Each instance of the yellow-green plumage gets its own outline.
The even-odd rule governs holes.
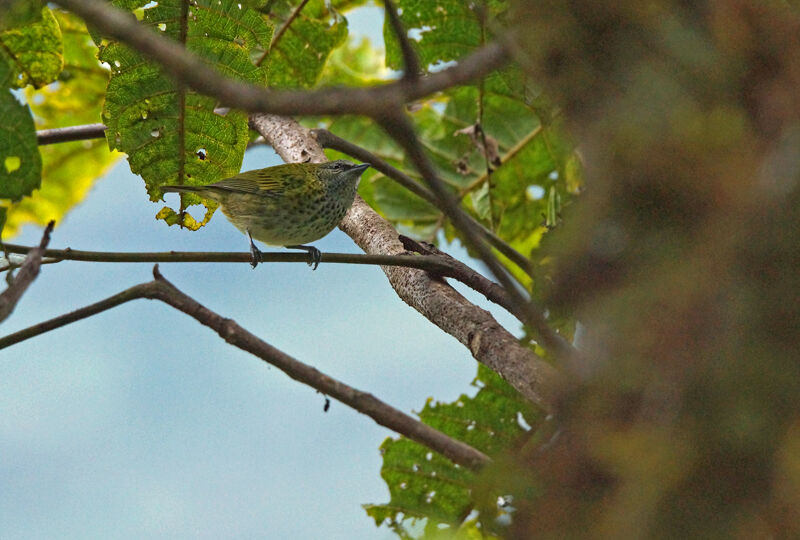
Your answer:
[[[161,186],[162,192],[190,192],[219,203],[222,211],[237,228],[251,236],[251,248],[254,252],[253,266],[257,265],[256,254],[261,255],[252,243],[253,238],[267,244],[305,249],[313,254],[318,262],[319,252],[314,247],[301,245],[322,238],[338,225],[353,202],[360,177],[369,164],[356,165],[346,160],[338,160],[333,162],[288,164],[250,171],[204,186]]]

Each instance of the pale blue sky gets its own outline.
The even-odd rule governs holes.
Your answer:
[[[204,326],[159,302],[140,300],[0,351],[0,536],[4,539],[41,538],[280,538],[381,539],[394,537],[386,528],[377,529],[360,504],[387,502],[389,494],[380,475],[379,444],[392,433],[334,400],[328,413],[323,413],[323,397],[250,355],[228,345]],[[247,264],[164,264],[161,272],[184,292],[296,358],[408,412],[421,409],[428,397],[451,401],[469,388],[477,368],[467,349],[399,300],[378,267],[323,264],[314,273],[303,264],[263,264],[253,271]],[[141,179],[131,174],[126,161],[121,161],[55,229],[51,246],[104,251],[247,250],[247,240],[220,215],[197,233],[168,227],[153,218],[160,206],[149,202]],[[67,262],[47,266],[0,331],[5,334],[101,299],[151,278],[152,265]],[[380,40],[380,10],[373,7],[350,17],[352,31]],[[323,251],[360,252],[350,239],[337,230],[315,244]],[[280,163],[270,148],[249,150],[242,169],[260,168]],[[493,312],[512,331],[519,331],[511,316],[469,292],[467,296]],[[27,226],[13,242],[32,245],[40,240],[41,229]],[[464,251],[450,247],[450,252],[464,260]]]

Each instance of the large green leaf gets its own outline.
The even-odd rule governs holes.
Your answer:
[[[57,82],[38,90],[26,88],[26,97],[33,112],[37,128],[48,129],[99,122],[109,71],[101,66],[96,56],[97,49],[88,38],[87,29],[81,20],[72,14],[55,9],[54,14],[61,29],[64,47],[64,67]],[[24,223],[45,224],[51,220],[60,221],[67,212],[84,199],[95,182],[122,154],[110,152],[104,140],[96,139],[48,145],[39,147],[42,159],[42,184],[40,189],[9,208],[6,235],[13,236]]]
[[[434,2],[426,0],[396,0],[396,5],[400,14],[400,20],[404,27],[423,68],[435,66],[461,58],[474,50],[485,41],[486,28],[482,23],[482,10],[487,7],[489,16],[495,16],[507,7],[502,0],[495,0],[487,2],[472,2],[461,0],[438,0]],[[384,23],[384,39],[386,46],[386,63],[388,67],[398,70],[403,69],[402,54],[397,39],[387,19]]]
[[[15,201],[29,194],[41,184],[41,158],[38,151],[34,124],[29,107],[20,103],[9,90],[0,90],[0,116],[3,120],[0,124],[0,189],[0,199],[8,199]]]
[[[295,0],[276,0],[269,3],[269,16],[274,22],[277,29],[275,39],[269,49],[270,81],[271,86],[282,87],[311,87],[318,81],[326,61],[333,50],[344,42],[347,36],[347,20],[339,12],[361,4],[365,0],[329,2],[322,0],[310,0],[304,5]]]
[[[154,63],[116,41],[101,45],[99,58],[112,67],[103,114],[109,146],[127,153],[131,170],[143,177],[152,201],[161,199],[160,185],[180,183],[198,185],[212,182],[238,173],[248,139],[247,116],[239,111],[216,112],[216,100],[196,93],[176,84]],[[255,65],[251,58],[257,51],[267,49],[272,35],[272,26],[260,13],[232,0],[198,0],[187,5],[180,0],[162,0],[157,5],[143,10],[142,23],[178,41],[184,40],[186,47],[225,75],[258,84],[266,84],[266,69]],[[197,223],[182,211],[185,203],[201,202],[194,195],[184,195],[179,212],[164,208],[158,215],[168,222],[197,228],[209,219],[214,207],[210,206],[203,223]]]
[[[41,20],[27,25],[13,28],[0,33],[0,88],[15,87],[20,88],[30,85],[38,88],[55,80],[63,66],[61,31],[50,9],[44,7],[41,12]]]
[[[378,505],[365,505],[366,512],[379,524],[386,523],[396,530],[401,530],[403,521],[409,518],[429,520],[457,530],[473,509],[482,515],[477,520],[490,521],[504,511],[495,504],[497,494],[474,490],[477,474],[454,464],[445,458],[417,443],[401,437],[397,439],[388,438],[381,446],[384,461],[381,474],[390,489],[390,502]],[[530,426],[538,426],[543,416],[496,374],[481,365],[473,385],[480,388],[473,398],[463,394],[454,403],[440,403],[429,400],[419,415],[423,422],[494,457],[499,455],[530,434]],[[483,530],[489,530],[485,522]]]

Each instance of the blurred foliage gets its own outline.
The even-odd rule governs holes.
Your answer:
[[[26,25],[40,21],[42,16],[42,0],[0,0],[0,12],[3,16],[0,19],[0,31],[6,30],[20,26]]]
[[[388,503],[365,505],[365,509],[378,525],[385,524],[402,536],[416,536],[411,532],[418,520],[426,520],[424,537],[429,538],[449,532],[458,537],[468,538],[471,531],[489,535],[502,533],[502,516],[506,515],[504,494],[493,489],[475,488],[479,478],[492,474],[490,470],[478,473],[459,466],[416,442],[401,437],[386,439],[381,446],[383,461],[381,473],[390,490],[391,498]],[[454,403],[427,402],[419,415],[420,421],[495,458],[529,440],[543,420],[541,413],[524,400],[514,389],[488,368],[480,365],[473,386],[479,389],[473,397],[462,394]]]
[[[562,436],[545,451],[522,453],[512,475],[534,470],[541,489],[530,497],[517,497],[512,537],[677,538],[797,538],[800,534],[800,484],[797,429],[800,422],[800,279],[796,270],[800,264],[800,95],[800,16],[783,3],[743,0],[715,2],[631,1],[518,2],[508,20],[515,21],[526,70],[561,109],[566,127],[580,137],[587,188],[579,203],[563,210],[563,226],[544,237],[542,250],[549,256],[539,282],[553,284],[543,297],[550,309],[579,318],[584,329],[581,341],[587,360],[577,368],[577,384],[562,396]]]

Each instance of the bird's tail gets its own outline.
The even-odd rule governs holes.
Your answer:
[[[199,186],[177,185],[167,185],[165,186],[161,186],[160,189],[163,193],[174,192],[186,192],[201,193],[207,191],[205,186]]]

